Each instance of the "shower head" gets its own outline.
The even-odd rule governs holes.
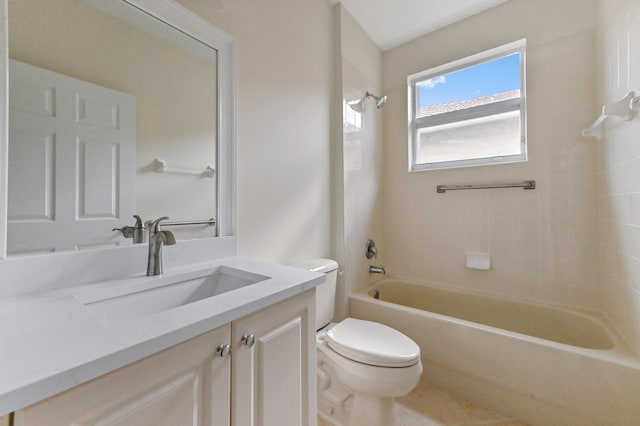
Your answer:
[[[367,91],[365,95],[366,98],[373,97],[376,101],[376,106],[378,109],[382,108],[387,101],[387,96],[377,96],[374,94]]]
[[[365,96],[356,101],[347,102],[347,105],[353,110],[359,113],[364,113],[364,101],[368,98],[373,98],[376,102],[376,106],[378,109],[382,108],[387,101],[387,96],[378,96],[374,94],[367,91],[365,94]]]

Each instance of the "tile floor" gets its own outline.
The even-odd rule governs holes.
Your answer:
[[[406,396],[396,400],[396,420],[393,426],[527,426],[524,422],[515,421],[504,415],[480,405],[458,397],[430,384],[426,380],[421,382],[413,392]],[[325,421],[319,418],[318,426],[332,426]]]

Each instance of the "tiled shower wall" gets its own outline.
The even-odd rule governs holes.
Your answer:
[[[595,95],[595,29],[597,4],[595,0],[514,0],[385,52],[383,58],[384,84],[389,100],[385,110],[385,232],[388,272],[396,276],[499,295],[595,310],[601,310],[596,183],[596,144],[580,135],[582,128],[589,126],[597,114]],[[407,75],[523,38],[527,39],[528,162],[523,163],[437,171],[407,173]],[[536,190],[506,189],[449,192],[437,195],[435,188],[439,184],[474,184],[532,179],[538,183]],[[465,268],[466,251],[490,252],[493,265],[489,272]]]
[[[383,238],[383,142],[382,135],[383,109],[376,109],[374,99],[362,99],[367,91],[382,96],[382,53],[350,14],[339,4],[337,4],[340,26],[340,66],[343,112],[341,151],[344,177],[343,182],[344,258],[342,263],[344,273],[339,280],[337,304],[337,318],[346,315],[346,296],[366,286],[370,279],[379,278],[368,273],[368,264],[377,264],[384,265],[385,249]],[[369,263],[364,254],[367,238],[375,239],[380,255]],[[354,109],[347,105],[362,101],[359,108]]]
[[[636,114],[635,119],[627,121],[614,117],[607,119],[603,140],[593,142],[597,147],[597,156],[600,248],[602,271],[602,295],[604,311],[616,328],[638,353],[640,353],[640,114]],[[620,100],[629,90],[640,94],[640,3],[636,0],[603,0],[599,2],[597,35],[598,69],[598,106]]]

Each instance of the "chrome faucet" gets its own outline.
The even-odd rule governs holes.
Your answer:
[[[379,267],[371,265],[370,264],[368,272],[370,273],[385,274],[385,270],[384,267]]]
[[[160,230],[160,221],[170,219],[167,217],[162,217],[150,223],[149,223],[147,228],[149,232],[147,276],[152,276],[161,275],[163,271],[162,264],[162,245],[172,245],[176,244],[175,236],[169,231],[164,231]]]
[[[144,243],[144,237],[145,229],[143,225],[141,217],[137,215],[132,216],[137,220],[134,226],[124,226],[120,228],[115,228],[111,231],[118,231],[122,233],[125,238],[132,238],[134,244]]]

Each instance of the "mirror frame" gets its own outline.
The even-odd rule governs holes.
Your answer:
[[[234,236],[236,232],[235,161],[236,116],[235,86],[236,64],[236,42],[234,38],[184,7],[172,0],[107,0],[124,3],[136,8],[156,18],[186,34],[217,50],[217,65],[218,69],[217,84],[217,129],[218,137],[216,150],[217,158],[216,184],[218,196],[216,218],[218,232],[217,237]],[[8,48],[8,0],[0,0],[0,172],[0,259],[7,259],[6,243],[7,239],[8,188],[8,113],[9,109]],[[163,216],[160,211],[157,216]]]

